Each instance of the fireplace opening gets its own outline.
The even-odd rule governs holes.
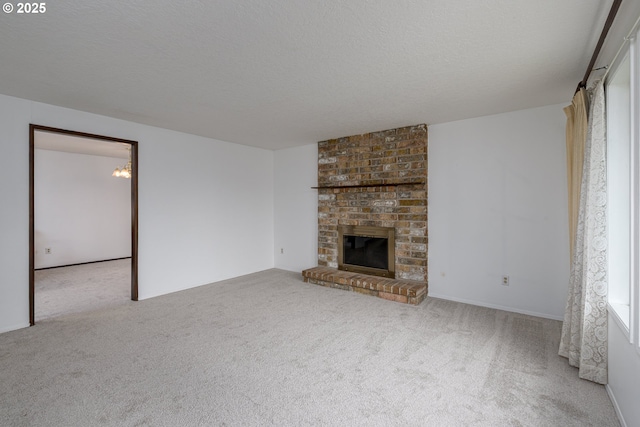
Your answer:
[[[388,270],[388,239],[384,238],[357,236],[348,236],[343,236],[344,252],[344,263],[349,264]]]
[[[395,228],[364,226],[338,226],[338,268],[341,270],[357,272],[391,278],[395,278]]]

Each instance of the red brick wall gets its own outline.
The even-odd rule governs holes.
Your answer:
[[[320,188],[318,198],[318,243],[319,265],[337,268],[338,244],[338,225],[360,225],[390,227],[395,227],[396,255],[395,264],[396,278],[427,282],[427,125],[417,125],[318,142],[318,186],[335,188]],[[357,185],[377,185],[373,187],[347,188]],[[380,184],[403,184],[396,186],[380,186]]]

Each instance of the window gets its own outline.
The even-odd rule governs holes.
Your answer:
[[[609,302],[614,314],[628,332],[630,324],[630,296],[632,239],[630,239],[631,219],[631,156],[630,123],[631,119],[630,88],[630,61],[628,53],[608,81],[606,89],[607,103],[607,167],[609,246],[608,258],[609,266]]]
[[[621,60],[614,65],[606,81],[608,198],[609,234],[609,309],[619,326],[627,333],[629,341],[636,344],[636,348],[640,353],[640,293],[639,289],[640,275],[640,43],[637,42],[639,31],[621,51]]]

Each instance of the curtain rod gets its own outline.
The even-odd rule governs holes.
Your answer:
[[[629,41],[633,38],[634,34],[638,29],[640,22],[640,15],[626,37],[624,37],[623,42],[608,66],[605,65],[606,71],[602,77],[601,77],[604,82],[612,68],[616,63],[619,56]]]
[[[586,88],[586,85],[596,60],[600,52],[601,48],[612,25],[619,8],[623,0],[614,0],[612,5],[608,16],[603,29],[596,46],[584,76],[582,80],[578,85],[575,92],[577,93],[581,88]]]

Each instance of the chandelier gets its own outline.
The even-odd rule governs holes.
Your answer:
[[[123,166],[120,168],[116,167],[112,174],[113,177],[131,178],[132,174],[131,159],[131,149],[132,148],[128,147],[128,154],[129,158],[127,164]]]

